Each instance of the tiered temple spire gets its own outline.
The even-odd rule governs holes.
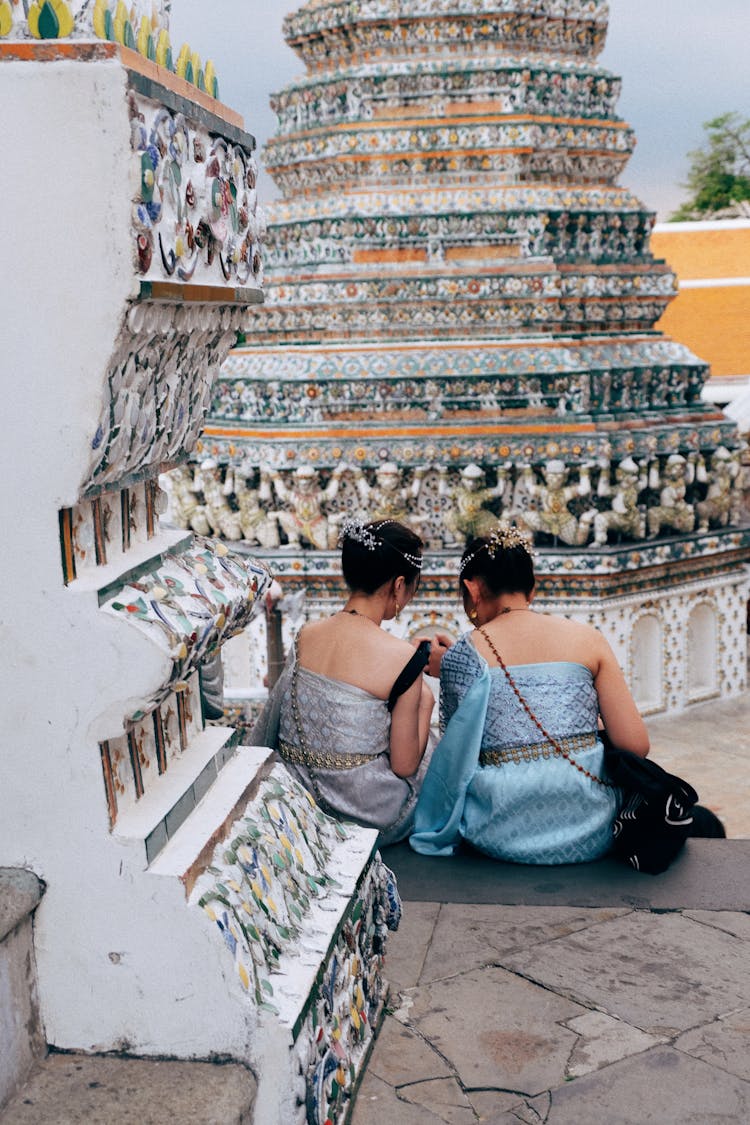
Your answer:
[[[730,427],[715,417],[697,445],[695,427],[709,420],[699,399],[706,368],[684,348],[655,333],[654,326],[675,291],[674,276],[648,249],[652,214],[617,182],[634,146],[632,130],[615,114],[620,82],[596,61],[605,39],[608,6],[596,0],[439,0],[382,0],[367,4],[309,3],[285,20],[285,35],[307,65],[308,74],[273,98],[280,129],[265,151],[265,162],[285,197],[273,209],[267,264],[272,282],[260,332],[250,350],[236,352],[217,391],[209,439],[221,455],[287,468],[306,463],[331,470],[343,459],[374,469],[385,457],[402,465],[427,462],[452,470],[478,460],[491,475],[509,456],[540,465],[548,455],[563,456],[574,474],[582,462],[639,455],[660,471],[668,455],[731,442]],[[368,422],[378,424],[377,441],[369,440]]]
[[[735,521],[739,498],[737,436],[732,424],[700,401],[708,369],[693,353],[654,328],[677,288],[671,269],[649,252],[652,213],[619,182],[636,141],[616,110],[621,82],[597,61],[607,31],[608,5],[598,0],[372,0],[306,4],[285,21],[285,36],[306,64],[306,74],[272,98],[280,124],[263,157],[283,196],[272,208],[266,259],[269,297],[250,345],[234,350],[217,385],[203,450],[224,483],[225,464],[266,514],[261,545],[287,541],[286,523],[274,513],[317,506],[333,548],[340,521],[351,511],[399,511],[419,529],[432,549],[451,553],[492,514],[526,523],[542,548],[591,551],[558,567],[587,575],[635,569],[627,550],[666,538],[660,561],[681,554],[680,538],[702,531],[727,532]],[[326,536],[308,534],[303,514],[290,547],[319,548]],[[589,576],[566,591],[600,600]],[[623,548],[618,560],[595,553]]]

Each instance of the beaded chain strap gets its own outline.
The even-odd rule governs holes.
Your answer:
[[[569,753],[565,751],[556,738],[550,734],[531,710],[528,704],[521,694],[503,659],[484,627],[478,627],[477,631],[482,635],[504,673],[511,688],[528,716],[552,746],[556,755],[563,758],[590,780],[606,788],[615,788],[611,783],[597,776],[578,763]]]
[[[298,698],[298,680],[299,658],[298,646],[299,636],[295,638],[295,655],[291,679],[290,699],[293,718],[300,748],[294,753],[295,748],[291,748],[284,744],[280,744],[279,751],[281,755],[285,760],[299,764],[305,765],[317,804],[329,816],[339,819],[339,814],[325,799],[322,795],[314,773],[315,768],[329,768],[325,762],[315,761],[317,756],[309,750],[304,733]]]

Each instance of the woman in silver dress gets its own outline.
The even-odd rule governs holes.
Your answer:
[[[424,770],[434,696],[421,674],[429,659],[429,644],[415,647],[380,628],[383,622],[394,619],[412,599],[418,587],[422,563],[422,541],[413,531],[391,519],[364,524],[349,520],[342,529],[342,570],[350,594],[342,609],[330,617],[306,624],[300,632],[285,668],[251,737],[251,743],[276,748],[292,774],[309,789],[326,813],[380,830],[379,844],[392,843],[409,835]]]

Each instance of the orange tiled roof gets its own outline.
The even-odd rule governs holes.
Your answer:
[[[665,259],[677,274],[680,282],[680,292],[657,324],[658,329],[688,345],[696,354],[710,363],[713,377],[725,379],[747,377],[750,373],[750,221],[717,221],[711,222],[660,224],[655,229],[650,243],[655,257]]]

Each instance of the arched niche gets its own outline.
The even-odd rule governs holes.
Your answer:
[[[716,608],[712,603],[704,602],[692,608],[688,621],[688,698],[692,701],[715,694],[718,689],[718,663],[717,659],[718,641],[718,624]]]
[[[634,625],[631,638],[631,687],[635,701],[640,710],[647,712],[658,711],[664,707],[663,676],[663,629],[661,621],[657,615],[648,613],[640,617]]]

